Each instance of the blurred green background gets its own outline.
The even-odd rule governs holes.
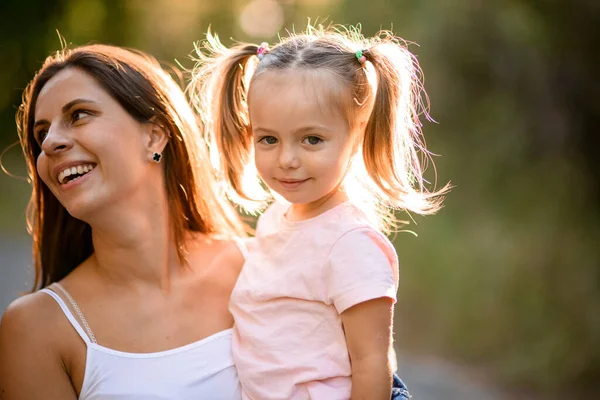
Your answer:
[[[452,182],[455,186],[438,216],[417,218],[409,227],[418,237],[401,232],[394,237],[401,261],[401,286],[396,314],[396,340],[399,353],[417,361],[429,356],[458,366],[472,378],[486,380],[515,398],[600,398],[600,165],[600,140],[596,132],[600,122],[600,85],[595,75],[600,69],[600,2],[592,0],[553,1],[513,0],[242,0],[216,1],[176,0],[37,0],[3,0],[0,4],[0,149],[6,149],[18,139],[13,118],[23,89],[49,53],[61,47],[56,30],[74,45],[98,42],[140,48],[168,64],[189,67],[193,42],[201,39],[210,25],[228,45],[233,40],[273,42],[286,29],[302,30],[309,18],[344,24],[362,24],[364,34],[371,35],[383,27],[416,44],[410,47],[419,57],[432,106],[431,115],[438,123],[424,123],[429,148],[435,153],[438,183]],[[30,192],[26,181],[0,174],[0,313],[19,292],[29,289],[31,279],[24,209]],[[2,164],[12,174],[24,178],[25,170],[18,146],[5,151]]]

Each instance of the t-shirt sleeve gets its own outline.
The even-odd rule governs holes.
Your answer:
[[[339,313],[361,302],[383,297],[391,298],[395,303],[398,284],[398,259],[394,248],[390,241],[378,232],[368,228],[359,228],[351,231],[343,235],[333,246],[324,270],[325,294],[326,302],[334,305]]]

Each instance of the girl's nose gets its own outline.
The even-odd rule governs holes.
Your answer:
[[[297,151],[289,146],[282,146],[279,156],[279,164],[281,168],[286,169],[297,169],[300,165],[300,160],[298,156]]]

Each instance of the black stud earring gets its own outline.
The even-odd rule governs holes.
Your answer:
[[[161,159],[162,159],[162,155],[160,153],[154,152],[152,158],[152,160],[156,163],[160,163]]]

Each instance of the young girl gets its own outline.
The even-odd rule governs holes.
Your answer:
[[[421,101],[420,70],[414,56],[392,35],[385,33],[367,40],[356,30],[309,28],[306,33],[291,35],[270,49],[265,45],[240,44],[228,50],[209,32],[204,54],[200,50],[190,90],[205,127],[230,198],[252,212],[272,195],[277,199],[258,220],[255,239],[231,298],[230,308],[235,320],[233,353],[245,399],[390,399],[392,387],[391,349],[393,308],[398,284],[397,257],[393,246],[383,233],[398,225],[392,210],[431,214],[440,208],[442,191],[428,191],[424,185],[422,156],[427,155],[418,117],[425,110]]]

